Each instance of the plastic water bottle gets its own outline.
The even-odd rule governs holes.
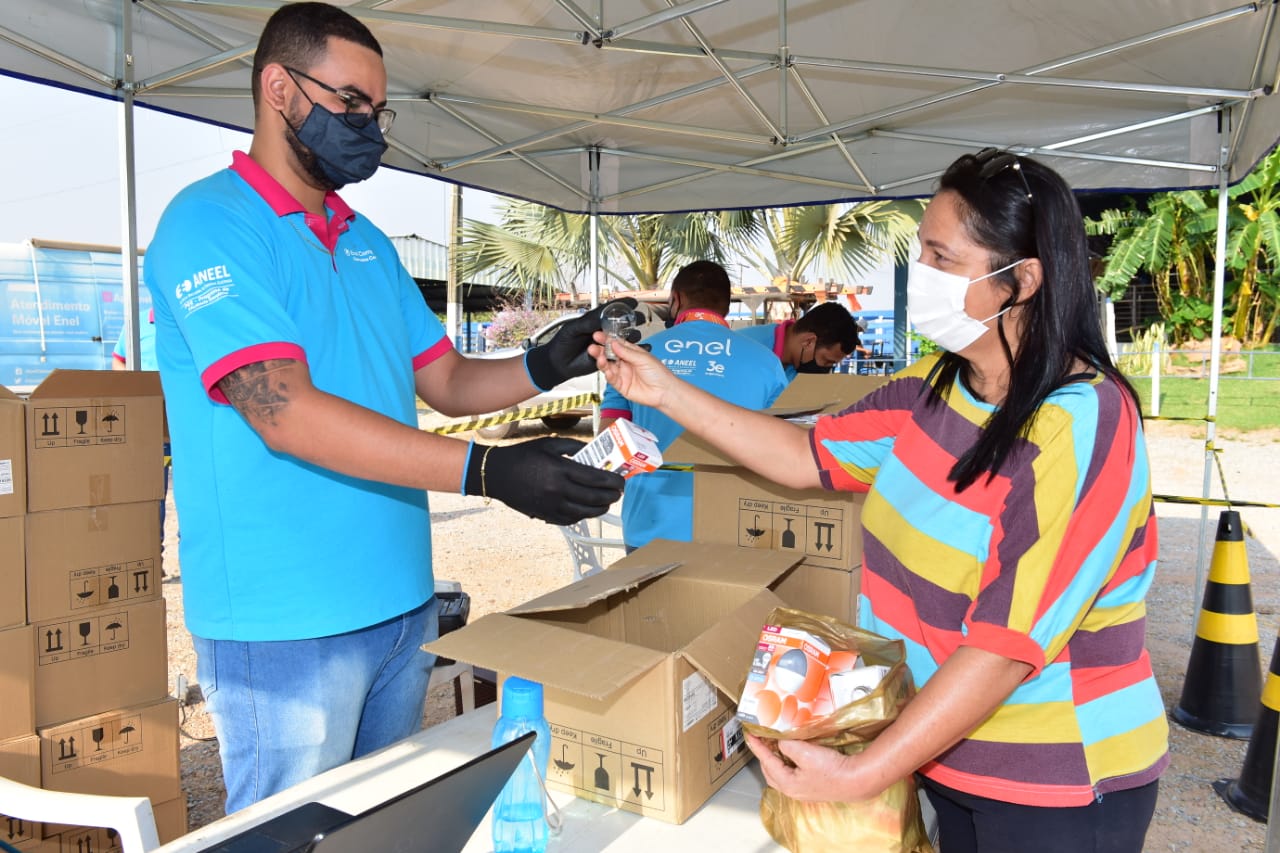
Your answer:
[[[550,733],[543,709],[543,688],[541,684],[516,677],[510,677],[503,683],[501,713],[493,731],[492,746],[497,747],[533,730],[537,735],[529,753],[537,767],[537,774],[527,755],[521,762],[499,795],[494,806],[492,826],[495,853],[541,853],[546,850],[548,839],[548,825],[545,818],[543,784],[549,763]]]

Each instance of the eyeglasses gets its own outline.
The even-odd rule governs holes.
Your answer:
[[[371,100],[365,96],[349,91],[335,88],[299,70],[285,66],[285,70],[292,76],[301,77],[315,84],[324,90],[337,96],[343,103],[346,111],[341,115],[347,124],[356,129],[364,129],[371,121],[375,121],[380,131],[385,134],[390,130],[396,116],[395,110],[387,108],[376,108]]]
[[[1024,174],[1021,162],[1017,155],[1009,151],[993,148],[984,148],[974,156],[979,165],[979,175],[982,180],[986,181],[1007,168],[1012,169],[1018,176],[1023,186],[1027,200],[1033,200],[1033,194]]]

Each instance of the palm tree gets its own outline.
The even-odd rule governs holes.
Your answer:
[[[861,276],[888,255],[904,261],[909,250],[925,205],[921,200],[863,202],[850,205],[822,205],[767,209],[756,212],[755,229],[739,227],[734,244],[752,267],[771,280],[804,281],[807,272],[815,266],[835,275]]]
[[[530,292],[543,304],[551,303],[556,292],[573,292],[573,283],[589,265],[590,219],[587,215],[567,213],[526,201],[504,200],[498,225],[467,219],[462,228],[462,269],[465,276],[489,269],[497,269],[500,281],[514,290]],[[599,217],[605,274],[621,289],[656,289],[677,267],[694,259],[724,260],[723,235],[744,228],[749,219],[740,212],[614,215]],[[620,261],[627,274],[610,267],[609,260]]]

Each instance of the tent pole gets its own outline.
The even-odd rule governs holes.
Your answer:
[[[1219,115],[1218,199],[1210,357],[1209,393],[1206,420],[1206,433],[1202,490],[1202,497],[1210,498],[1215,452],[1217,398],[1220,375],[1222,321],[1224,294],[1228,199],[1229,108]],[[1196,604],[1205,584],[1205,545],[1208,520],[1208,506],[1202,504],[1196,561],[1196,584],[1193,590],[1193,614],[1197,613]]]
[[[137,245],[135,149],[133,91],[132,0],[121,0],[119,5],[121,14],[117,75],[120,82],[122,96],[119,103],[119,123],[121,202],[121,272],[124,303],[124,327],[126,331],[126,367],[130,370],[140,370],[139,353],[140,344]],[[103,341],[103,347],[110,346],[111,342]]]
[[[460,284],[459,261],[461,238],[460,234],[463,203],[461,185],[453,183],[450,187],[447,216],[448,244],[447,258],[446,307],[446,332],[451,341],[457,341],[459,329]]]
[[[589,204],[589,250],[590,305],[593,309],[599,305],[600,293],[600,269],[599,250],[600,152],[598,148],[593,147],[588,150],[589,180],[590,195]],[[598,400],[592,405],[592,435],[600,434],[601,408]],[[602,399],[604,391],[604,378],[602,373],[596,372],[596,397]]]

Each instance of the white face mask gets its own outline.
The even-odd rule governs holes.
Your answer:
[[[911,262],[908,279],[908,306],[911,322],[918,332],[949,352],[958,352],[970,346],[989,330],[986,323],[1010,310],[1011,306],[981,321],[972,318],[965,311],[965,296],[970,285],[1012,268],[1027,259],[1022,259],[971,281],[960,275],[947,273],[917,261]]]

